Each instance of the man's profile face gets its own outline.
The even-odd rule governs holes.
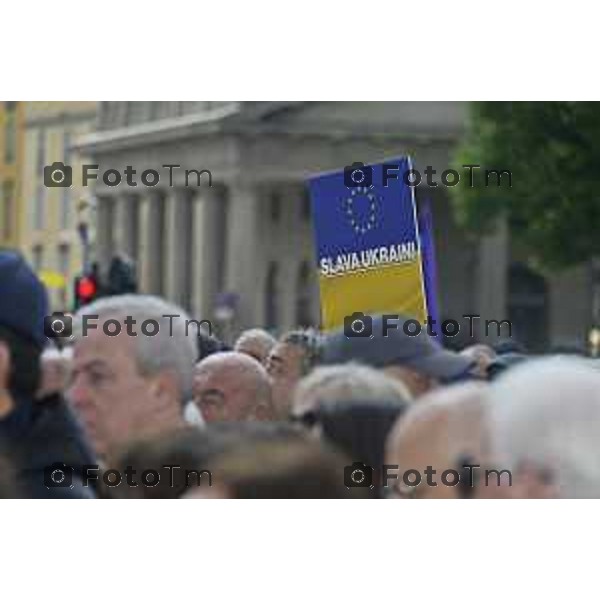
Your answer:
[[[274,400],[277,409],[280,413],[285,414],[289,413],[291,405],[293,392],[294,388],[303,375],[303,361],[305,358],[305,351],[299,346],[294,344],[278,342],[269,354],[266,365],[267,371],[272,380]]]
[[[73,354],[73,367],[71,383],[68,392],[69,397],[89,437],[99,453],[104,453],[115,444],[120,444],[136,436],[152,414],[153,394],[152,390],[153,378],[142,376],[138,369],[135,353],[135,339],[123,334],[113,337],[106,336],[100,328],[76,341]]]
[[[266,367],[269,374],[273,380],[291,380],[295,382],[302,377],[302,362],[305,356],[304,350],[299,346],[294,344],[278,342],[273,348],[268,357]]]

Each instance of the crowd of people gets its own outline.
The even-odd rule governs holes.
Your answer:
[[[277,338],[259,328],[242,332],[231,347],[186,325],[186,311],[161,298],[142,294],[104,297],[82,308],[74,317],[72,342],[61,347],[47,337],[43,322],[49,313],[46,288],[18,254],[0,251],[0,498],[24,498],[600,498],[600,469],[594,460],[600,444],[600,375],[595,360],[581,356],[530,356],[521,348],[506,343],[497,347],[476,343],[459,352],[447,349],[427,335],[405,336],[401,326],[382,336],[382,317],[373,316],[373,337],[348,337],[342,329],[324,334],[312,329],[287,332]],[[156,335],[108,335],[101,323],[154,320],[162,325]],[[96,315],[100,326],[84,333],[81,325],[87,315]]]

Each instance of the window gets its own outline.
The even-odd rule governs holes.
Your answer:
[[[6,113],[5,122],[5,136],[4,161],[6,164],[10,164],[14,163],[16,159],[17,149],[16,107],[17,103],[15,102],[5,102],[5,109]]]
[[[119,123],[120,112],[119,109],[120,103],[116,102],[102,102],[100,118],[100,129],[106,130],[118,127],[122,123]]]
[[[58,270],[64,277],[66,283],[69,279],[70,263],[70,248],[68,244],[61,244],[58,248]],[[67,307],[68,295],[67,285],[66,285],[60,289],[60,302],[63,307]]]
[[[143,123],[149,119],[152,102],[134,101],[126,103],[126,125],[133,125]]]
[[[512,325],[512,336],[532,351],[540,351],[547,347],[548,343],[547,337],[549,314],[549,298],[548,285],[544,276],[536,272],[526,265],[521,263],[515,263],[510,266],[508,274],[508,319]],[[490,326],[489,332],[494,332],[495,326]],[[507,330],[505,325],[502,329]]]
[[[149,119],[152,121],[161,118],[161,115],[164,109],[163,108],[164,102],[156,101],[150,101],[149,104]]]
[[[34,203],[32,203],[33,211],[32,220],[33,230],[40,230],[44,228],[45,218],[45,212],[46,190],[43,179],[43,175],[46,157],[45,147],[46,141],[45,130],[39,128],[37,136],[36,176],[37,180],[37,190]]]
[[[172,117],[179,116],[178,107],[183,103],[179,102],[159,101],[161,102],[152,102],[153,108],[152,118],[156,120],[159,119],[171,118]]]
[[[58,248],[58,254],[59,272],[66,277],[69,273],[70,261],[70,248],[68,244],[61,244]]]
[[[43,247],[40,245],[34,247],[32,253],[32,257],[33,267],[35,271],[39,272],[43,269],[44,265],[44,256]]]
[[[71,206],[71,187],[63,187],[62,190],[60,214],[60,228],[64,230],[70,228]],[[67,165],[71,165],[72,152],[71,151],[71,134],[67,131],[63,131],[63,162]]]
[[[14,200],[14,182],[11,180],[7,180],[3,183],[2,190],[2,221],[3,225],[2,230],[3,237],[6,239],[11,237],[13,222]]]
[[[200,113],[204,112],[207,108],[208,102],[204,101],[200,101],[196,102],[187,101],[181,103],[181,109],[183,114],[193,114]]]
[[[270,197],[270,202],[269,206],[270,214],[271,221],[275,223],[280,221],[281,213],[281,195],[277,192],[273,192]]]
[[[278,326],[278,281],[278,268],[276,262],[271,262],[268,267],[265,291],[265,318],[264,320],[266,328],[270,330],[276,330]]]
[[[33,207],[33,221],[35,230],[43,230],[45,223],[45,187],[41,181],[38,185],[38,189]]]

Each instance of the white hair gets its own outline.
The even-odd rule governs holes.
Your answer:
[[[212,354],[198,362],[195,368],[195,373],[204,373],[217,372],[224,378],[237,378],[243,385],[245,396],[253,400],[252,405],[264,400],[270,404],[272,400],[272,392],[270,380],[267,371],[263,365],[246,354],[236,351],[227,351]]]
[[[182,401],[188,400],[191,396],[194,365],[198,356],[198,339],[199,327],[182,308],[159,297],[148,295],[119,295],[100,299],[82,308],[76,315],[75,330],[76,337],[82,335],[82,316],[87,315],[97,315],[100,319],[113,318],[122,323],[129,316],[137,322],[133,329],[136,333],[136,358],[140,373],[148,375],[167,370],[172,371],[178,379]],[[145,335],[140,328],[143,321],[157,321],[160,329],[156,335]],[[124,327],[121,335],[126,335]],[[167,318],[174,315],[178,318]]]
[[[249,342],[257,342],[268,352],[275,344],[277,340],[266,330],[258,328],[253,328],[244,331],[240,334],[235,343],[234,347],[235,351],[239,345]]]
[[[600,498],[600,465],[597,460],[600,444],[600,373],[584,359],[556,357],[531,361],[510,371],[491,386],[487,414],[492,454],[498,468],[514,470],[525,463],[551,471],[562,498]]]
[[[293,405],[294,411],[315,408],[323,402],[343,400],[357,400],[370,401],[399,399],[405,401],[410,401],[411,396],[407,387],[402,383],[369,366],[351,362],[346,364],[317,367],[300,381],[295,389]]]
[[[57,359],[62,358],[63,355],[62,350],[55,346],[47,346],[43,351],[41,357],[42,360],[53,360]]]

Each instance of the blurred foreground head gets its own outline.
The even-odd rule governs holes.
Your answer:
[[[206,422],[223,421],[267,420],[274,418],[271,391],[271,384],[265,368],[256,360],[243,353],[232,351],[213,354],[196,364],[194,371],[193,397]]]
[[[231,438],[206,429],[186,426],[132,443],[113,456],[108,457],[108,467],[117,469],[121,473],[132,472],[132,480],[138,485],[130,486],[124,481],[116,487],[106,486],[107,496],[122,498],[128,497],[152,499],[156,498],[173,499],[180,497],[190,488],[209,486],[210,475],[206,471],[207,463],[231,444]],[[159,474],[158,483],[154,485],[144,485],[143,473],[153,471]]]
[[[585,359],[558,357],[534,360],[514,368],[492,385],[487,417],[490,435],[492,457],[497,468],[511,470],[513,482],[512,489],[501,489],[499,496],[529,498],[558,496],[564,498],[600,498],[600,467],[598,461],[600,446],[600,373]]]
[[[108,466],[122,474],[130,473],[131,481],[138,485],[127,485],[126,476],[118,486],[111,479],[108,486],[103,478],[103,490],[107,496],[120,498],[175,499],[187,493],[203,492],[210,493],[214,480],[214,475],[209,469],[211,464],[228,452],[244,452],[246,448],[261,442],[287,443],[302,439],[303,433],[290,425],[281,423],[253,422],[222,422],[209,424],[203,428],[184,426],[131,444],[106,458]]]
[[[76,316],[72,380],[69,395],[82,422],[98,453],[103,454],[112,447],[169,429],[182,423],[182,412],[187,401],[191,399],[193,368],[197,355],[197,329],[193,322],[188,324],[189,316],[179,307],[157,297],[144,295],[123,295],[100,299],[82,309]],[[114,319],[122,326],[119,335],[107,335],[107,323]],[[131,328],[137,335],[129,335],[125,324],[127,318],[136,321]],[[144,332],[143,323],[152,321],[158,324],[158,332],[151,327]],[[85,329],[85,318],[96,329]],[[178,315],[171,320],[165,315]]]
[[[326,338],[322,354],[322,364],[336,364],[354,361],[375,367],[400,380],[408,387],[415,398],[436,387],[441,383],[449,383],[472,377],[475,361],[470,357],[461,355],[443,348],[427,334],[424,327],[418,335],[407,335],[403,329],[406,319],[391,321],[387,324],[382,316],[366,317],[364,319],[364,327],[361,331],[370,335],[354,335],[345,327],[334,332]]]
[[[264,329],[256,328],[244,331],[238,338],[234,346],[234,350],[248,355],[255,359],[262,364],[265,364],[268,356],[270,352],[276,343],[276,339]]]
[[[384,457],[386,440],[393,426],[408,408],[409,402],[396,398],[364,400],[344,400],[323,402],[317,412],[314,432],[324,441],[339,449],[350,459],[348,464],[359,463],[372,471],[372,487],[367,494],[377,497],[382,496],[381,475],[385,461]]]
[[[200,488],[189,493],[187,498],[226,498],[271,499],[297,498],[301,499],[320,498],[349,498],[364,497],[364,491],[360,489],[347,489],[344,484],[344,471],[347,461],[343,456],[313,440],[299,438],[283,440],[259,440],[238,447],[230,452],[226,452],[210,465],[213,481],[211,489]]]
[[[471,497],[475,489],[464,489],[470,481],[468,472],[464,472],[463,464],[482,464],[485,450],[485,434],[483,428],[483,418],[487,385],[482,383],[466,383],[437,390],[425,396],[416,403],[412,404],[391,432],[387,442],[386,463],[390,465],[398,465],[398,469],[389,473],[397,475],[397,479],[389,479],[390,496],[402,498],[446,498]],[[411,485],[416,480],[411,476],[407,477],[408,484],[403,479],[403,474],[410,470],[418,471],[421,476],[421,484]],[[445,485],[442,478],[444,471],[449,471],[446,475],[446,482],[454,485]],[[477,476],[477,470],[473,468],[473,475]]]

